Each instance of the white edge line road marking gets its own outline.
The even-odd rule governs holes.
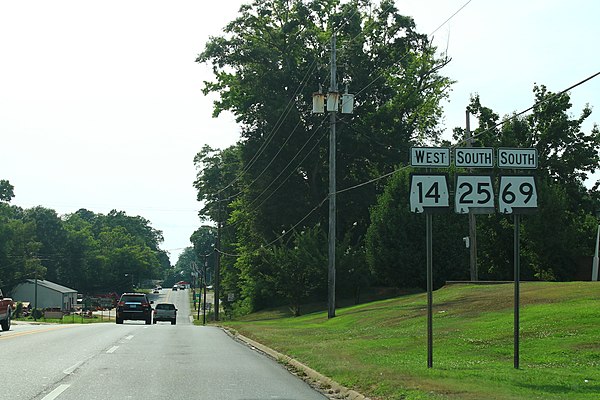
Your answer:
[[[42,400],[53,400],[57,398],[60,394],[70,387],[70,385],[66,384],[62,384],[56,388],[51,392],[45,396]]]
[[[130,340],[135,336],[133,335],[130,335],[124,338],[127,340]]]
[[[112,353],[116,350],[117,350],[119,346],[115,346],[111,347],[109,350],[108,349],[106,353]]]
[[[64,374],[68,375],[74,372],[74,370],[78,368],[82,363],[83,365],[83,361],[80,361],[78,362],[72,366],[64,370],[63,371]]]

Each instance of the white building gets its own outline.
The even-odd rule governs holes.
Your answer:
[[[45,280],[37,279],[37,308],[42,309],[51,308],[63,311],[69,311],[73,310],[77,302],[77,290],[73,289]],[[36,307],[35,303],[36,279],[29,279],[26,281],[16,286],[12,291],[11,296],[14,301],[26,302],[30,302],[32,307]]]

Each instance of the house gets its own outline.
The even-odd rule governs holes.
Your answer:
[[[44,309],[49,308],[56,309],[63,311],[72,311],[77,303],[77,290],[66,287],[50,281],[38,279],[36,284],[36,279],[30,279],[17,285],[12,291],[12,297],[14,301],[29,302],[35,308],[36,287],[37,285],[37,309]]]

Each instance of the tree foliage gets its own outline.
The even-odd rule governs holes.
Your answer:
[[[473,98],[469,108],[479,119],[475,146],[494,147],[534,147],[538,149],[539,167],[537,173],[538,211],[522,218],[521,279],[571,280],[577,276],[577,258],[592,253],[594,233],[597,222],[593,215],[600,209],[597,186],[589,189],[583,184],[586,173],[595,171],[600,164],[600,135],[596,125],[586,134],[580,127],[591,112],[587,106],[577,119],[567,114],[571,107],[568,93],[556,94],[548,92],[544,86],[534,86],[535,107],[532,114],[523,117],[511,116],[501,125],[499,115],[483,105],[477,96]],[[367,244],[369,265],[379,279],[390,280],[399,285],[424,287],[423,265],[425,250],[422,217],[408,214],[408,172],[402,171],[392,178],[370,214],[372,218]],[[477,236],[479,275],[481,279],[506,280],[513,279],[513,248],[514,228],[512,218],[498,214],[477,217]],[[443,228],[444,234],[437,237],[434,229],[434,266],[439,269],[434,274],[439,283],[459,277],[467,279],[465,252],[448,240],[468,236],[468,228],[465,224],[466,218],[461,216],[436,216],[452,224]],[[464,144],[465,138],[463,129],[455,129],[454,139]]]
[[[325,287],[311,285],[324,279],[326,259],[317,257],[309,262],[300,261],[306,254],[318,254],[323,243],[315,244],[307,233],[327,224],[328,174],[327,117],[310,114],[312,93],[320,89],[331,92],[329,63],[331,36],[336,35],[339,90],[356,94],[353,115],[337,114],[337,296],[359,298],[361,287],[371,284],[411,287],[425,287],[425,219],[410,212],[408,205],[409,172],[406,168],[410,146],[440,143],[441,104],[452,82],[440,72],[450,60],[433,47],[426,36],[416,31],[414,20],[399,13],[393,1],[279,0],[255,0],[241,8],[238,17],[227,25],[222,36],[211,38],[196,60],[211,65],[215,79],[204,83],[204,93],[217,95],[213,113],[232,112],[242,129],[239,142],[223,151],[206,147],[196,155],[198,200],[205,204],[199,216],[220,226],[224,292],[235,293],[237,311],[245,312],[286,302],[298,313],[300,303],[314,296],[324,296]],[[525,117],[516,115],[504,122],[475,95],[468,109],[480,119],[474,146],[499,147],[537,147],[539,156],[538,172],[539,212],[522,220],[523,279],[573,279],[575,258],[591,250],[593,217],[600,207],[598,185],[589,190],[582,181],[600,165],[600,135],[596,125],[587,133],[581,127],[591,112],[587,106],[577,118],[569,114],[571,106],[568,93],[551,94],[544,86],[534,86],[534,111]],[[462,239],[468,235],[467,217],[452,212],[434,217],[434,277],[436,287],[451,279],[469,278],[469,252]],[[482,279],[512,279],[513,220],[506,216],[494,214],[478,216],[478,242],[479,274]],[[465,131],[456,127],[451,145],[464,145]],[[561,231],[545,239],[558,225]]]
[[[445,98],[450,81],[438,73],[449,60],[436,56],[427,36],[416,32],[414,20],[400,14],[392,1],[370,2],[256,0],[242,7],[237,18],[226,26],[222,36],[211,38],[196,61],[212,65],[215,80],[205,83],[204,92],[218,94],[214,109],[215,116],[226,110],[234,114],[241,127],[241,140],[223,151],[205,148],[196,156],[198,200],[205,202],[200,218],[209,218],[222,224],[221,250],[238,256],[223,258],[223,273],[239,297],[240,308],[252,309],[280,301],[271,289],[276,272],[265,266],[264,253],[295,266],[294,253],[287,235],[327,224],[327,210],[323,205],[328,193],[327,136],[329,130],[324,116],[311,115],[313,91],[329,87],[330,38],[334,31],[337,41],[338,78],[341,92],[347,86],[357,94],[354,115],[338,115],[338,187],[349,187],[391,171],[394,165],[406,160],[407,149],[414,143],[433,142],[439,139],[440,101]],[[343,262],[339,278],[342,295],[356,296],[355,276],[367,277],[365,265],[352,261],[364,259],[364,236],[369,223],[369,207],[374,203],[379,187],[366,186],[338,197],[338,226]]]
[[[14,188],[10,183],[8,180],[0,180],[0,201],[6,202],[10,202],[11,200],[14,196]]]
[[[53,210],[41,207],[25,209],[0,202],[0,286],[7,292],[18,283],[29,278],[47,279],[76,289],[82,293],[131,290],[133,284],[152,278],[160,278],[170,267],[168,255],[158,247],[162,241],[162,233],[152,228],[145,218],[127,216],[124,212],[112,211],[108,215],[98,214],[82,209],[72,214],[60,216]]]

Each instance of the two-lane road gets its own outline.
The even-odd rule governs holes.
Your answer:
[[[160,323],[150,326],[138,321],[126,321],[122,326],[112,323],[80,325],[15,325],[11,331],[0,334],[0,355],[3,377],[0,387],[0,400],[56,400],[153,399],[262,400],[280,399],[293,400],[322,400],[326,397],[312,389],[304,382],[287,372],[281,365],[233,340],[219,328],[193,326],[189,319],[188,291],[174,291],[163,289],[160,295],[152,295],[154,302],[173,302],[179,310],[177,324]]]

